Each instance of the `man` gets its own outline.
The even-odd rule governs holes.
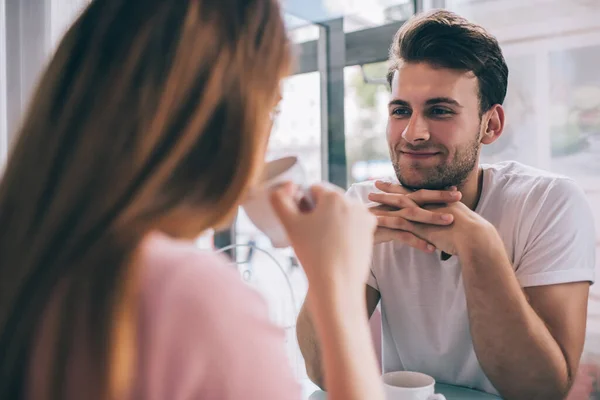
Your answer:
[[[589,285],[594,281],[595,247],[593,219],[584,194],[573,181],[513,162],[479,166],[480,149],[500,138],[506,121],[502,106],[507,88],[508,70],[497,40],[483,29],[445,10],[415,17],[398,31],[391,49],[389,81],[391,89],[387,138],[397,180],[390,182],[367,182],[352,186],[348,194],[363,201],[381,204],[373,209],[379,221],[371,273],[365,294],[369,316],[381,299],[384,371],[409,370],[427,373],[440,382],[471,387],[511,399],[563,399],[577,370],[584,342]],[[323,388],[318,345],[306,308],[298,316],[298,338],[310,378]]]

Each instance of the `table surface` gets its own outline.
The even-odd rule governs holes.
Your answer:
[[[444,394],[447,400],[498,400],[500,397],[466,388],[444,384],[436,384],[436,393]],[[315,391],[309,398],[309,400],[326,400],[327,398],[326,393],[322,391]]]

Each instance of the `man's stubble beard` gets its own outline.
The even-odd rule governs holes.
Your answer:
[[[421,183],[410,182],[403,175],[398,161],[395,157],[395,154],[391,154],[392,163],[397,177],[400,183],[405,187],[412,190],[426,189],[433,190],[444,190],[452,186],[461,187],[465,182],[472,171],[477,167],[480,147],[479,132],[475,140],[464,146],[456,152],[455,156],[450,164],[443,164],[423,169],[425,172]]]

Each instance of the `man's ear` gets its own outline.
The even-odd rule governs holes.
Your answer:
[[[481,139],[481,143],[486,145],[494,143],[500,136],[503,132],[505,124],[505,115],[503,107],[498,104],[491,107],[486,113],[486,123],[484,127],[483,134]]]

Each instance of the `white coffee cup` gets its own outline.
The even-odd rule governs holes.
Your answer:
[[[296,200],[299,204],[303,200],[308,206],[312,205],[312,201],[310,197],[310,191],[308,190],[306,172],[297,157],[291,156],[271,161],[266,164],[263,175],[259,183],[249,191],[248,197],[242,206],[249,218],[259,230],[260,230],[268,237],[275,248],[281,248],[290,246],[289,241],[282,225],[275,213],[271,205],[270,198],[270,194],[274,188],[281,184],[288,182],[292,182],[301,188]]]
[[[383,375],[383,382],[386,400],[446,400],[442,394],[435,394],[435,381],[433,377],[422,373],[406,371],[400,371],[396,372],[390,372]]]

